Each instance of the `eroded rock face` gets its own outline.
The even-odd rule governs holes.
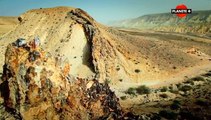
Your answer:
[[[0,99],[0,108],[1,106],[0,115],[1,113],[0,119],[25,119],[29,120],[38,119],[46,119],[50,120],[55,119],[79,120],[94,119],[125,119],[129,118],[123,112],[119,104],[118,99],[115,94],[110,89],[107,83],[100,83],[96,80],[89,80],[85,79],[75,78],[65,72],[68,68],[67,66],[61,67],[56,64],[56,59],[52,58],[46,53],[41,49],[37,48],[35,49],[28,45],[20,47],[15,46],[11,43],[7,48],[5,56],[5,62],[3,70],[2,81],[0,85],[1,96]],[[35,53],[40,55],[37,57],[33,57]],[[135,116],[131,117],[139,118]]]
[[[110,70],[114,69],[115,63],[112,62],[108,63],[108,61],[116,61],[117,57],[117,51],[114,46],[115,46],[115,42],[111,42],[105,37],[103,32],[101,31],[98,23],[94,21],[95,20],[91,17],[84,11],[80,9],[74,9],[68,13],[68,16],[78,24],[79,24],[83,27],[85,35],[91,47],[91,62],[93,65],[96,76],[100,83],[106,82],[105,81],[105,79],[109,79],[112,77],[111,73],[115,71],[110,72]]]

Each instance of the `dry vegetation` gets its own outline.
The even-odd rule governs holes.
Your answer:
[[[148,93],[142,94],[138,94],[135,92],[131,92],[132,94],[132,99],[131,97],[131,93],[130,96],[123,96],[121,97],[121,101],[124,105],[125,101],[129,101],[133,99],[139,98],[140,100],[135,102],[131,108],[129,109],[131,110],[135,113],[140,115],[147,116],[152,119],[157,119],[157,120],[165,118],[166,119],[188,119],[188,120],[193,118],[196,119],[209,119],[211,116],[211,91],[210,87],[211,83],[211,71],[208,71],[208,72],[199,76],[192,78],[190,78],[181,83],[175,84],[174,84],[157,89],[149,88],[152,92],[150,94]],[[133,91],[137,89],[131,89],[131,88],[127,90],[129,91]]]

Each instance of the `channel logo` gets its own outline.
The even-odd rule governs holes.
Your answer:
[[[192,9],[188,9],[186,5],[182,4],[179,5],[178,6],[177,4],[176,9],[171,9],[171,14],[176,14],[179,18],[183,18],[187,16],[188,14],[192,14]]]

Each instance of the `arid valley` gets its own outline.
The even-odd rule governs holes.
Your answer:
[[[211,31],[210,27],[211,21],[211,11],[203,12],[203,20],[199,14],[194,14],[186,21],[188,24],[178,22],[177,25],[168,24],[168,26],[160,24],[164,18],[167,24],[173,21],[179,21],[177,17],[169,19],[169,16],[165,14],[151,15],[138,19],[114,23],[110,26],[101,24],[95,20],[85,11],[79,8],[67,7],[55,7],[53,8],[43,8],[30,10],[17,17],[0,17],[0,96],[0,120],[11,120],[22,119],[31,120],[38,119],[55,120],[59,119],[72,120],[86,120],[90,119],[109,120],[163,120],[167,119],[174,120],[194,119],[199,120],[209,120],[211,116]],[[145,25],[144,29],[137,29],[141,24]],[[39,37],[39,45],[35,45],[37,37]],[[197,20],[197,27],[189,24],[195,24]],[[152,21],[149,23],[144,21]]]

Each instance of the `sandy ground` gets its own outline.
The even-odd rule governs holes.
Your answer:
[[[17,17],[4,17],[0,16],[0,37],[10,31],[15,28],[15,27],[18,23],[18,21]]]
[[[161,41],[158,43],[166,42],[165,44],[172,46],[169,43],[176,45],[171,49],[178,48],[179,49],[175,50],[175,53],[181,50],[182,52],[186,54],[186,56],[182,56],[184,54],[179,54],[177,55],[181,55],[177,57],[186,57],[187,61],[188,62],[179,64],[176,57],[169,62],[173,62],[177,63],[175,64],[177,68],[173,71],[172,68],[168,66],[165,68],[167,68],[167,72],[163,72],[163,74],[156,76],[152,76],[158,73],[151,73],[151,79],[147,79],[141,78],[140,80],[136,81],[128,81],[124,80],[129,78],[124,78],[123,77],[123,82],[120,82],[116,84],[111,84],[112,88],[116,92],[118,96],[123,96],[125,91],[130,87],[137,87],[141,85],[145,85],[151,88],[158,88],[172,84],[180,83],[188,79],[189,78],[195,77],[207,72],[207,71],[211,70],[211,41],[209,38],[205,38],[200,36],[194,36],[182,34],[172,33],[168,33],[148,31],[139,31],[129,30],[125,30],[123,31],[139,38],[140,37],[150,37],[149,40],[151,39],[155,39],[157,41]],[[162,64],[167,64],[168,62],[158,58],[156,62],[160,62]],[[193,53],[186,52],[193,48],[194,48],[198,49]],[[140,44],[140,42],[134,41],[131,42],[134,44]],[[152,51],[150,48],[147,50]],[[162,73],[162,70],[158,72]],[[192,61],[195,59],[197,61]],[[170,50],[168,54],[170,53],[171,51]],[[168,48],[165,50],[169,50]],[[165,51],[163,52],[167,52],[169,51]],[[164,56],[167,57],[169,56]]]
[[[167,78],[164,80],[162,80],[153,85],[148,85],[153,88],[157,88],[170,85],[171,84],[181,83],[182,82],[188,79],[188,78],[192,78],[198,76],[207,72],[211,70],[211,61],[207,61],[209,62],[204,62],[203,64],[199,65],[189,68],[188,68],[184,70],[180,70],[182,71],[176,74],[171,78]]]

